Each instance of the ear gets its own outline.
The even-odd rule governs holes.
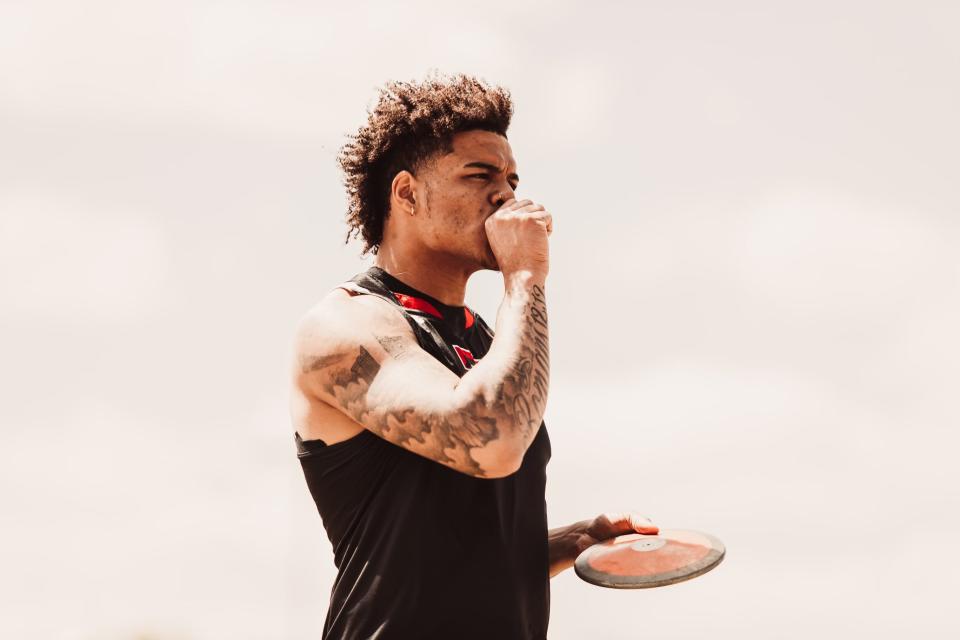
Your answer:
[[[406,169],[397,173],[391,184],[391,210],[402,214],[413,215],[416,209],[416,198],[415,194],[417,183],[415,176]]]

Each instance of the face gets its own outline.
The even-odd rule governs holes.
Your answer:
[[[470,270],[498,268],[486,236],[484,221],[497,210],[504,201],[513,198],[519,180],[511,148],[505,137],[495,133],[478,130],[457,133],[452,140],[453,152],[438,156],[417,172],[417,209],[423,215],[418,215],[417,223],[422,241],[434,251],[451,255],[468,263]]]

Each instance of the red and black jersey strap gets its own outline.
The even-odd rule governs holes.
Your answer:
[[[426,300],[415,296],[394,292],[390,292],[401,306],[407,309],[419,311],[435,317],[439,319],[443,319],[443,315],[436,308],[433,304]],[[353,282],[348,282],[339,286],[353,294],[362,293],[368,294],[373,292],[368,289]],[[475,323],[475,314],[468,308],[464,306],[464,325],[465,329],[470,329]]]
[[[397,300],[404,308],[421,311],[429,314],[441,319],[443,318],[442,314],[428,301],[409,295],[391,292]]]

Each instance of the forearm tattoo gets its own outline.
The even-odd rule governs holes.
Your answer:
[[[524,326],[519,357],[504,380],[504,384],[501,390],[508,413],[520,427],[525,439],[529,439],[539,425],[546,405],[549,382],[549,347],[546,303],[544,291],[539,285],[534,285],[531,295],[531,299],[524,311]]]

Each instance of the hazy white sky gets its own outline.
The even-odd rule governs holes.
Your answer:
[[[0,540],[0,637],[47,640],[318,638],[334,573],[332,555],[294,455],[286,403],[286,361],[294,322],[324,291],[366,267],[357,244],[343,245],[345,199],[333,158],[386,80],[421,78],[429,69],[476,74],[512,89],[517,109],[510,137],[523,179],[521,194],[546,203],[556,218],[549,283],[554,371],[547,422],[553,444],[547,496],[552,527],[610,510],[636,508],[664,527],[708,530],[728,544],[728,558],[717,570],[693,581],[660,589],[622,592],[593,587],[568,572],[553,580],[551,638],[843,638],[956,637],[960,476],[957,470],[960,297],[960,120],[960,5],[953,2],[765,2],[577,3],[67,2],[0,2]],[[499,276],[487,272],[473,280],[467,301],[492,321],[499,301]]]

